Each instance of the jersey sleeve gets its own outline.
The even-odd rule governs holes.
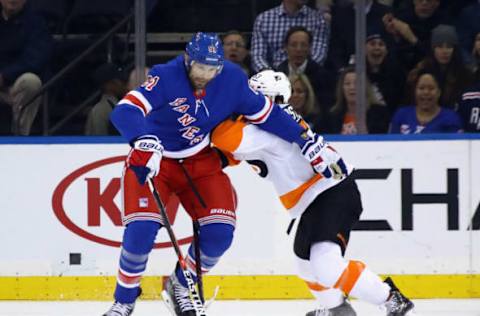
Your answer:
[[[238,110],[239,113],[244,115],[245,119],[249,122],[257,125],[262,129],[279,137],[289,142],[295,142],[302,148],[306,141],[304,136],[305,128],[296,122],[291,116],[286,113],[277,105],[273,103],[270,99],[258,92],[253,90],[248,84],[247,76],[243,73],[242,82],[239,83],[240,89],[240,104]]]
[[[147,134],[145,118],[151,111],[163,105],[164,103],[164,91],[160,77],[161,71],[159,67],[157,66],[150,71],[145,82],[139,87],[127,93],[118,103],[112,112],[110,119],[121,135],[131,142],[140,136]]]
[[[401,109],[398,109],[394,114],[391,121],[389,131],[389,133],[394,134],[398,134],[400,133],[401,117]]]

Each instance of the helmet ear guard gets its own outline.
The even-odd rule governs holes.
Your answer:
[[[260,92],[266,96],[271,98],[275,103],[282,104],[287,104],[291,96],[291,85],[289,80],[287,76],[282,72],[276,72],[272,70],[264,70],[251,77],[249,80],[249,84],[252,89]]]

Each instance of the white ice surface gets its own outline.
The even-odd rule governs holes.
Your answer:
[[[208,316],[264,316],[268,315],[277,316],[304,316],[307,311],[314,308],[314,300],[284,300],[282,301],[215,301],[208,311]],[[47,302],[15,301],[0,301],[0,316],[99,316],[110,307],[111,302]],[[415,300],[416,308],[415,316],[480,316],[480,299],[462,300]],[[162,301],[139,301],[132,316],[170,316]],[[386,315],[379,308],[359,301],[353,301],[353,305],[357,312],[358,316],[379,316]]]

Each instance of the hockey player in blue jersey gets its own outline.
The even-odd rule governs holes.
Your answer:
[[[152,178],[164,203],[167,204],[171,195],[176,194],[189,215],[199,222],[201,270],[206,273],[215,265],[232,242],[236,219],[235,210],[236,202],[233,188],[227,175],[222,172],[220,158],[210,145],[210,133],[213,128],[233,114],[241,114],[251,123],[289,142],[299,144],[305,157],[316,171],[331,177],[328,158],[322,158],[324,143],[320,137],[306,133],[305,129],[262,94],[249,88],[248,79],[240,67],[224,60],[223,50],[217,34],[197,33],[187,45],[186,53],[163,65],[157,65],[152,68],[144,84],[126,95],[113,110],[111,117],[112,122],[132,147],[128,155],[122,180],[123,208],[122,220],[125,227],[122,243],[114,304],[103,316],[124,316],[131,315],[140,292],[140,280],[143,274],[158,231],[163,225],[163,220],[145,183],[148,178]],[[176,315],[187,316],[196,314],[189,295],[185,279],[178,265],[166,284],[166,290],[172,299]],[[196,278],[195,253],[190,246],[186,260],[191,274]],[[201,205],[184,174],[184,168],[188,172],[207,207]]]

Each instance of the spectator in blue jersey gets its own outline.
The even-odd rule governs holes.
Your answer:
[[[300,74],[305,74],[308,78],[313,88],[317,98],[318,104],[324,105],[330,105],[333,101],[333,92],[335,84],[334,79],[333,81],[334,76],[330,75],[326,69],[311,59],[311,51],[313,36],[304,26],[294,26],[288,30],[284,42],[284,46],[287,53],[287,59],[278,66],[277,70],[282,72],[289,76]]]
[[[247,40],[245,35],[240,32],[235,30],[227,31],[222,38],[222,40],[225,56],[225,59],[235,63],[239,65],[244,71],[248,76],[251,72],[249,62],[249,51],[247,47]]]
[[[328,133],[337,134],[357,134],[356,105],[356,75],[354,67],[350,66],[343,69],[338,80],[336,90],[336,102],[329,112],[325,122]],[[389,121],[390,117],[389,111],[386,105],[379,102],[374,95],[371,85],[367,83],[367,91],[366,118],[367,132],[371,134],[379,134],[388,132]]]
[[[137,298],[140,294],[140,280],[145,271],[149,255],[153,248],[158,230],[166,223],[155,203],[147,181],[153,182],[164,204],[168,204],[171,197],[176,195],[191,218],[199,223],[199,255],[190,247],[185,260],[181,260],[165,284],[163,295],[176,315],[195,316],[197,310],[188,289],[187,278],[191,275],[196,283],[198,270],[206,273],[214,267],[232,243],[236,222],[236,195],[228,176],[222,171],[220,158],[210,145],[210,132],[221,122],[234,115],[240,115],[260,128],[302,148],[302,152],[315,171],[327,177],[332,176],[328,166],[337,162],[339,156],[330,151],[321,137],[297,122],[269,99],[248,86],[248,78],[239,66],[224,59],[223,47],[217,35],[212,33],[196,33],[186,47],[185,53],[165,64],[153,66],[145,83],[125,95],[114,108],[111,115],[112,123],[131,146],[126,162],[122,178],[122,221],[125,227],[120,255],[114,304],[103,316],[128,316],[132,314]]]
[[[480,132],[480,72],[477,71],[476,76],[475,84],[468,88],[462,95],[462,97],[458,105],[457,112],[461,119],[465,132],[473,133],[474,132],[476,133]],[[478,43],[479,49],[480,51],[480,38],[479,37]],[[478,38],[480,35],[477,35]]]
[[[44,20],[32,11],[25,0],[0,0],[0,102],[4,102],[11,106],[13,115],[12,120],[13,133],[21,135],[29,135],[42,98],[38,98],[27,106],[25,106],[41,88],[45,73],[47,71],[53,47],[52,40]]]
[[[438,78],[442,94],[440,100],[440,104],[447,107],[454,108],[458,102],[463,91],[473,83],[473,73],[463,62],[456,32],[454,27],[447,25],[439,25],[432,31],[431,44],[431,48],[427,56],[421,61],[417,65],[408,75],[407,82],[407,88],[410,93],[414,92],[413,87],[419,73],[425,70],[432,72]],[[413,101],[413,95],[409,95],[409,102]]]
[[[426,71],[422,71],[418,76],[414,86],[415,92],[415,104],[410,106],[399,108],[393,116],[390,129],[391,133],[411,134],[430,133],[457,133],[462,132],[462,125],[459,116],[452,110],[441,106],[440,101],[441,91],[438,79],[435,77],[434,73]]]
[[[253,28],[251,48],[252,67],[255,72],[265,69],[271,69],[275,68],[281,63],[287,59],[286,52],[283,45],[286,33],[293,26],[301,25],[313,33],[312,49],[311,58],[321,66],[326,58],[327,54],[329,35],[329,28],[323,16],[319,11],[309,8],[306,4],[307,0],[283,0],[280,5],[272,9],[266,11],[257,16]]]

